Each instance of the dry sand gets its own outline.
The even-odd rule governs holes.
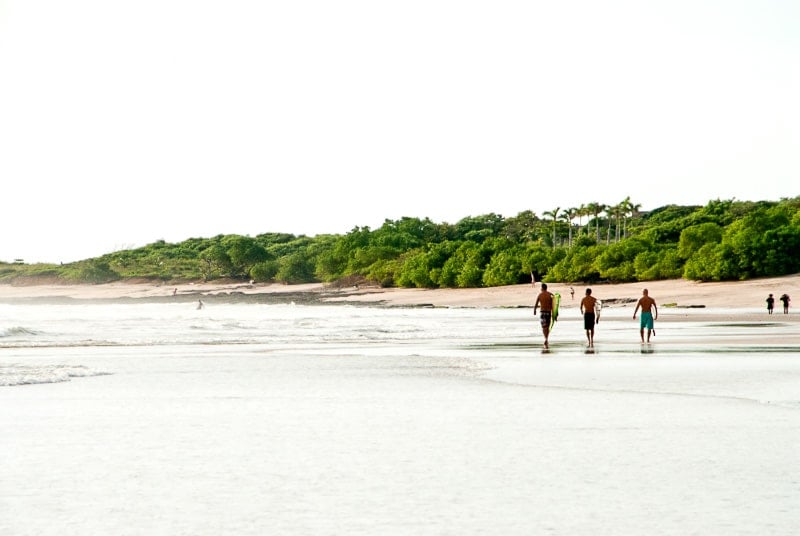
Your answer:
[[[186,283],[175,285],[159,285],[147,283],[115,282],[101,285],[0,285],[0,301],[63,299],[83,300],[150,299],[169,299],[174,295],[180,299],[212,299],[220,296],[231,297],[260,295],[264,298],[306,297],[306,301],[329,303],[360,303],[366,305],[468,307],[531,307],[540,288],[538,282],[535,288],[528,284],[476,289],[385,289],[374,287],[361,288],[349,287],[339,289],[321,284],[286,285],[278,284],[217,283]],[[766,297],[771,292],[776,298],[775,313],[787,317],[796,317],[790,303],[790,315],[782,315],[782,303],[777,298],[784,292],[800,300],[800,274],[788,276],[736,282],[716,282],[704,283],[681,280],[653,281],[645,283],[607,284],[592,285],[593,295],[613,307],[633,307],[645,287],[657,302],[661,314],[699,307],[728,311],[732,314],[751,314],[760,308],[766,314]],[[562,294],[562,308],[577,308],[587,285],[551,283],[548,290]],[[570,295],[570,287],[574,288],[574,299]]]
[[[647,288],[650,294],[662,308],[669,303],[679,307],[700,306],[711,308],[746,309],[763,308],[766,313],[766,298],[769,293],[773,293],[776,299],[776,312],[782,312],[782,304],[777,298],[783,293],[800,297],[800,274],[790,276],[738,282],[723,282],[703,283],[680,280],[654,281],[643,283],[607,284],[590,285],[594,296],[608,303],[613,302],[635,301],[642,295],[642,289]],[[478,289],[366,289],[360,295],[346,297],[350,301],[356,300],[366,302],[384,301],[394,305],[409,305],[425,303],[440,306],[495,307],[532,306],[540,287],[538,282],[534,290],[530,284]],[[578,307],[580,299],[584,296],[587,285],[550,283],[547,290],[562,294],[562,307]],[[574,300],[570,295],[570,287],[575,288]]]

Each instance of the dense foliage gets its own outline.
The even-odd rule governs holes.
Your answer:
[[[256,236],[222,235],[211,238],[194,238],[175,244],[159,241],[140,248],[113,252],[97,258],[59,266],[0,263],[0,281],[29,277],[95,283],[134,278],[165,281],[232,279],[285,283],[359,281],[386,286],[419,287],[474,287],[516,284],[536,280],[568,282],[617,282],[680,278],[713,282],[800,273],[800,197],[771,201],[714,200],[703,206],[666,206],[644,213],[629,198],[614,206],[592,203],[576,208],[548,210],[540,217],[528,210],[508,219],[495,214],[467,217],[454,224],[415,218],[387,221],[379,228],[357,227],[345,235],[298,236],[272,232]]]

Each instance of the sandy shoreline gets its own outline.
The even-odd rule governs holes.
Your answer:
[[[99,285],[0,285],[0,302],[35,301],[39,302],[73,300],[107,301],[141,299],[154,300],[216,300],[296,301],[300,303],[342,303],[389,306],[486,307],[532,307],[539,285],[535,289],[529,284],[477,289],[429,289],[335,288],[321,284],[285,285],[280,284],[214,283],[190,283],[174,285],[160,285],[145,283],[116,282]],[[789,315],[782,314],[782,303],[776,299],[783,293],[800,300],[800,274],[744,281],[703,283],[681,280],[654,281],[645,283],[604,284],[592,285],[593,295],[612,307],[632,307],[645,287],[656,300],[662,316],[679,315],[688,309],[700,313],[702,309],[727,310],[733,315],[752,314],[762,310],[766,318],[766,297],[770,292],[776,297],[775,320],[792,321],[799,318],[790,302]],[[562,294],[562,305],[565,309],[576,308],[585,291],[586,285],[551,283],[548,290]],[[570,294],[570,287],[574,288],[574,299]]]
[[[395,307],[529,308],[532,320],[532,309],[540,284],[535,289],[529,284],[477,289],[423,289],[334,287],[318,283],[297,285],[232,283],[185,283],[173,285],[131,282],[116,282],[99,285],[0,285],[0,304],[22,304],[130,303],[135,302],[188,303],[202,300],[209,308],[219,303],[307,304],[326,304]],[[593,295],[604,301],[605,322],[629,321],[643,288],[647,288],[659,307],[658,323],[704,322],[709,325],[733,323],[754,325],[772,323],[793,326],[800,324],[800,312],[790,303],[789,314],[783,314],[782,304],[777,299],[783,292],[800,301],[800,273],[790,276],[734,282],[701,283],[682,280],[673,280],[636,283],[592,285]],[[551,283],[548,290],[562,294],[562,316],[578,321],[580,299],[585,293],[586,285]],[[800,346],[800,332],[793,327],[786,330],[779,340],[771,340],[771,344]],[[765,298],[770,292],[776,297],[774,315],[767,315]],[[570,294],[570,287],[575,289],[574,299]]]

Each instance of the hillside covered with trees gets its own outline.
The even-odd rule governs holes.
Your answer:
[[[487,287],[530,282],[532,277],[544,281],[596,283],[642,281],[679,278],[706,281],[738,280],[800,273],[800,197],[770,201],[713,200],[704,206],[667,205],[645,213],[628,198],[615,205],[594,203],[568,208],[556,207],[539,215],[528,210],[508,219],[495,214],[466,217],[454,224],[415,218],[385,221],[380,228],[357,227],[344,235],[297,236],[283,233],[266,233],[255,236],[221,235],[210,238],[194,238],[175,244],[159,241],[140,248],[112,252],[100,257],[62,265],[0,263],[0,282],[46,280],[70,283],[101,283],[124,279],[142,279],[168,282],[225,279],[289,283],[322,282],[363,282],[388,287]]]

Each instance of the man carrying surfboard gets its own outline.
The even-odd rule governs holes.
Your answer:
[[[580,306],[580,310],[584,318],[584,330],[585,328],[589,348],[593,348],[593,344],[594,330],[596,321],[597,301],[598,300],[591,295],[592,291],[588,287],[585,292],[585,296],[581,301]]]
[[[536,299],[534,310],[534,316],[536,316],[538,308],[541,308],[540,317],[540,322],[545,340],[544,343],[544,348],[549,348],[549,336],[553,311],[554,295],[547,290],[547,283],[541,283],[541,290]]]

